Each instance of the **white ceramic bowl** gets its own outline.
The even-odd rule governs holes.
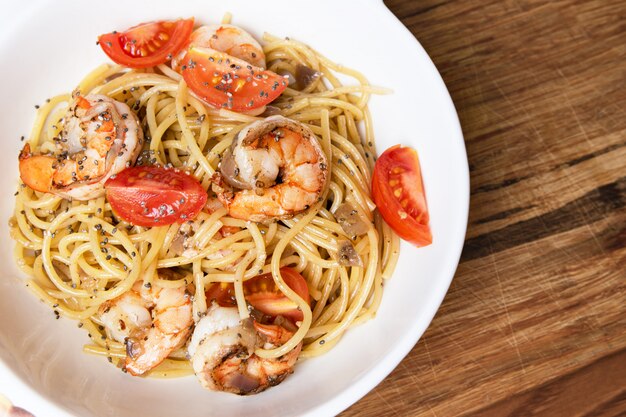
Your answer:
[[[467,219],[469,196],[468,168],[463,139],[455,110],[442,80],[428,56],[406,28],[378,1],[351,1],[318,0],[313,2],[267,1],[259,2],[177,1],[61,1],[3,2],[0,23],[0,124],[3,138],[0,142],[0,159],[5,171],[0,179],[1,207],[1,259],[3,272],[0,288],[0,393],[38,416],[208,416],[333,415],[355,402],[382,380],[412,348],[427,327],[445,295],[456,268],[463,243]],[[52,312],[28,292],[12,258],[13,242],[8,238],[7,219],[11,215],[17,180],[17,156],[22,134],[27,136],[35,115],[34,105],[57,93],[70,91],[89,70],[108,59],[95,44],[97,35],[146,21],[192,16],[202,23],[217,22],[227,10],[233,13],[233,22],[260,36],[265,31],[302,40],[332,59],[364,72],[373,84],[394,89],[394,95],[373,97],[371,107],[379,151],[397,143],[413,146],[419,152],[431,216],[434,243],[420,250],[403,243],[400,261],[393,278],[386,283],[382,305],[375,319],[350,331],[329,354],[297,364],[296,372],[280,385],[251,398],[204,391],[194,377],[172,380],[138,379],[120,372],[101,358],[83,354],[81,348],[88,340],[84,331],[67,319],[56,320]]]

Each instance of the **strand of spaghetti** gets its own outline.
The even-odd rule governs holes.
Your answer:
[[[334,88],[326,91],[314,93],[304,93],[300,91],[291,89],[286,90],[286,96],[296,96],[299,98],[318,97],[327,98],[335,98],[342,95],[359,93],[362,94],[370,94],[385,95],[392,94],[393,90],[386,88],[367,85],[358,85],[354,86],[343,86]],[[364,109],[366,107],[360,107],[357,105],[360,109]]]
[[[167,84],[176,85],[175,81],[163,75],[146,73],[134,72],[131,71],[102,85],[95,87],[91,91],[92,94],[101,94],[110,96],[114,96],[121,93],[125,90],[129,90],[133,89],[133,92],[138,93],[138,97],[134,97],[137,101],[143,92],[135,90],[139,87],[151,86],[159,84]]]
[[[156,103],[159,97],[157,95],[153,95],[148,101],[146,105],[146,118],[150,135],[149,149],[154,152],[154,155],[157,160],[157,163],[163,165],[164,161],[161,157],[162,144],[161,139],[164,133],[177,119],[175,113],[161,123],[157,124],[155,109]]]
[[[360,144],[362,139],[358,131],[353,115],[349,113],[345,113],[347,123],[348,133],[348,140],[354,144]]]
[[[39,139],[41,134],[44,129],[44,124],[48,116],[52,109],[60,103],[69,100],[69,94],[65,94],[63,95],[59,95],[52,98],[47,103],[40,107],[38,111],[34,122],[28,142],[33,149],[39,145]]]
[[[349,237],[340,225],[335,221],[334,217],[335,216],[325,209],[321,209],[319,215],[313,219],[311,223],[316,226],[316,230],[321,230],[338,235],[340,237]]]
[[[374,229],[370,229],[367,234],[370,241],[369,247],[370,251],[369,263],[367,266],[362,289],[359,293],[356,298],[350,306],[339,325],[331,330],[322,338],[317,339],[313,344],[322,345],[326,343],[327,340],[331,341],[339,336],[343,333],[356,317],[367,298],[369,290],[374,281],[378,259],[378,246],[376,233]]]
[[[273,240],[275,236],[278,229],[278,223],[276,222],[272,222],[268,227],[266,232],[265,233],[265,244],[269,246],[270,244]]]
[[[314,327],[331,322],[337,323],[348,307],[349,301],[349,286],[350,279],[346,270],[346,268],[340,268],[339,272],[340,294],[329,306],[327,305],[323,313],[313,322],[312,327]],[[329,293],[332,293],[334,281],[329,289]]]
[[[330,292],[338,273],[338,268],[333,268],[325,271],[323,275],[324,280],[323,289],[312,312],[312,326],[314,326],[316,321],[326,306],[327,301],[330,295]]]
[[[292,350],[296,345],[302,341],[311,324],[312,318],[312,314],[310,306],[294,291],[285,283],[280,274],[280,257],[287,246],[303,228],[315,215],[317,210],[321,207],[321,203],[317,203],[310,212],[305,215],[300,217],[299,221],[281,238],[274,250],[271,260],[271,266],[272,276],[278,289],[291,300],[295,302],[303,314],[303,319],[301,325],[292,338],[283,345],[273,349],[256,349],[254,353],[263,358],[276,358]]]
[[[59,136],[63,128],[62,123],[61,123],[66,113],[69,102],[64,100],[64,104],[59,103],[55,108],[51,110],[48,116],[48,120],[46,121],[47,127],[44,127],[43,135],[40,140],[47,143],[54,144],[54,138]],[[49,122],[51,121],[57,121],[55,122]]]
[[[168,231],[168,227],[160,226],[162,227],[153,227],[151,230],[149,241],[151,245],[150,249],[147,254],[143,257],[142,262],[142,268],[156,261],[161,248],[165,239],[165,237]]]
[[[125,349],[112,349],[100,346],[94,345],[85,345],[82,350],[86,353],[109,357],[119,359],[126,359],[126,354]]]
[[[244,256],[247,251],[255,248],[255,244],[251,242],[245,246],[247,250],[232,251],[234,250],[230,249],[231,253],[222,256],[216,259],[208,259],[210,260],[203,259],[201,262],[202,268],[208,272],[210,269],[221,268],[226,268],[235,264],[237,260]]]
[[[178,117],[178,122],[182,130],[182,137],[190,152],[208,176],[212,176],[215,171],[204,156],[198,146],[193,135],[188,126],[184,113],[184,105],[183,100],[187,100],[187,87],[185,82],[182,79],[179,84],[179,90],[176,99],[176,110]]]
[[[208,218],[204,220],[203,224],[198,228],[193,237],[193,243],[195,247],[202,247],[206,246],[213,237],[212,233],[208,233],[212,226],[214,224],[218,221],[220,221],[224,224],[222,219],[228,212],[226,208],[221,208],[212,213]]]
[[[286,117],[292,117],[292,115],[306,108],[310,108],[311,106],[309,99],[305,97],[299,100],[295,101],[288,102],[287,104],[282,104],[286,107],[282,109],[281,114]],[[319,119],[319,112],[316,113]]]
[[[332,268],[337,266],[337,262],[334,260],[330,260],[322,259],[320,256],[315,254],[306,247],[299,237],[295,237],[289,244],[303,257],[306,258],[307,262],[312,263],[319,266],[323,268]],[[282,226],[279,226],[277,233],[277,237],[282,240],[287,233]],[[275,254],[276,249],[274,249]]]
[[[104,300],[114,298],[129,290],[136,280],[140,272],[141,259],[137,256],[131,258],[132,264],[128,265],[129,272],[127,276],[120,281],[113,287],[103,292],[100,292],[98,296]],[[100,224],[102,229],[107,233],[113,234],[114,226],[107,222],[104,222],[100,219],[89,218],[81,214],[77,216],[82,223],[87,223],[91,226],[95,226],[96,224]],[[135,253],[135,249],[130,240],[126,236],[118,235],[121,244],[124,248],[126,252],[131,254]],[[47,267],[52,265],[44,256],[44,265],[46,268],[46,272],[50,272]],[[102,254],[97,246],[93,254],[97,257]],[[62,290],[68,290],[64,286]],[[43,256],[46,252],[45,251],[41,253]],[[108,262],[104,258],[103,262]],[[110,272],[115,273],[112,269]],[[46,240],[44,237],[44,245]]]
[[[369,184],[371,180],[370,173],[367,168],[367,164],[363,154],[361,154],[354,144],[344,137],[333,131],[330,132],[332,142],[337,148],[341,150],[340,154],[344,159],[352,159],[357,167],[363,167],[357,170],[365,177],[364,183]],[[314,125],[308,125],[316,134],[321,134],[321,128]],[[347,120],[351,120],[349,117]]]
[[[366,159],[367,165],[369,169],[367,171],[368,173],[373,170],[375,164],[376,150],[374,145],[375,141],[373,126],[371,115],[369,109],[366,109],[364,113],[365,139],[361,142],[364,147],[364,152]]]
[[[340,338],[336,338],[322,345],[316,345],[310,344],[307,349],[302,351],[300,355],[301,358],[305,359],[313,357],[322,355],[333,349],[335,345],[339,342]],[[348,326],[352,328],[352,325]]]
[[[88,93],[93,90],[96,85],[100,84],[109,77],[115,74],[122,72],[123,67],[116,65],[105,64],[101,64],[84,77],[79,83],[76,89],[79,92],[84,95]]]
[[[196,253],[195,255],[187,257],[183,256],[165,259],[160,259],[157,266],[159,268],[174,267],[192,263],[195,260],[204,258],[214,253],[231,245],[236,246],[232,244],[246,236],[250,233],[247,231],[241,231],[222,239]],[[211,227],[208,233],[215,235],[223,225],[220,221],[216,221]]]
[[[38,199],[32,199],[31,196],[35,196],[35,192],[28,192],[29,189],[23,189],[18,191],[18,199],[20,200],[24,207],[28,207],[32,209],[37,209],[41,208],[48,209],[52,209],[60,204],[64,200],[59,197],[52,194],[42,194]]]
[[[206,313],[207,309],[207,305],[204,288],[204,274],[201,268],[201,260],[198,259],[192,263],[193,280],[196,290],[195,295],[193,298],[193,306],[192,310],[197,317],[201,317]]]
[[[256,255],[255,251],[251,250],[239,263],[235,271],[234,280],[234,288],[236,301],[239,313],[241,320],[246,320],[249,316],[249,312],[247,308],[247,304],[244,297],[243,286],[243,282],[244,274],[246,274],[246,270],[251,262],[255,259]],[[257,275],[253,270],[254,274],[252,275]]]
[[[215,282],[219,282],[230,283],[234,282],[234,273],[220,273],[210,272],[205,275],[204,279],[204,283],[205,287],[210,284]],[[292,255],[281,259],[280,267],[296,265],[303,259],[296,255]],[[271,272],[271,265],[264,265],[262,269],[258,271],[260,275]],[[293,268],[299,272],[302,270],[297,267]],[[208,262],[206,260],[202,260],[204,268],[204,262]],[[246,280],[245,275],[244,277],[244,283]],[[238,258],[242,256],[239,254]]]
[[[35,257],[32,266],[34,272],[33,276],[38,285],[39,285],[46,290],[57,289],[54,285],[49,279],[44,270],[43,265],[42,256],[37,256],[39,257]]]
[[[298,52],[304,56],[307,62],[313,70],[319,70],[319,54],[304,44],[300,42],[288,39],[281,39],[266,32],[262,35],[264,40],[271,43],[264,46],[265,53],[268,54],[277,49],[283,47],[288,47],[298,51]]]
[[[200,134],[195,137],[195,141],[198,145],[198,149],[203,150],[205,146],[208,139],[209,125],[209,119],[205,118],[200,124]],[[207,109],[205,105],[198,99],[191,95],[187,94],[187,90],[185,90],[186,97],[185,98],[188,104],[188,108],[192,107],[196,114],[200,115],[207,114]],[[190,130],[195,126],[190,125],[190,121],[186,119],[185,120],[188,129]],[[194,124],[199,120],[196,118],[192,118]],[[185,127],[180,126],[182,130]]]
[[[174,223],[169,226],[166,234],[163,240],[163,243],[159,251],[159,258],[165,258],[172,247],[172,243],[177,236],[178,236],[181,225],[177,223]]]
[[[364,165],[360,165],[363,161],[355,161],[347,154],[343,152],[340,148],[334,146],[332,147],[333,153],[333,162],[343,165],[346,169],[356,181],[359,186],[359,188],[364,195],[364,198],[369,199],[369,197],[365,191],[370,189],[370,179],[363,175],[363,171]],[[368,207],[372,207],[373,203],[368,205]]]
[[[25,246],[18,242],[15,246],[13,252],[13,256],[15,263],[21,271],[28,275],[28,276],[32,276],[34,272],[32,267],[28,265],[28,261],[24,253]]]
[[[90,338],[95,345],[101,348],[106,348],[109,344],[107,339],[102,337],[104,335],[102,330],[96,326],[92,320],[84,320],[80,323],[82,323],[83,328],[87,331]],[[117,343],[120,351],[123,348]]]
[[[173,70],[168,66],[164,64],[161,64],[156,67],[164,74],[162,75],[164,75],[174,80],[179,81],[182,77],[180,74]]]
[[[172,359],[166,359],[159,364],[159,365],[148,372],[145,375],[152,378],[172,378],[183,377],[193,375],[193,368],[188,360]]]
[[[381,262],[383,270],[382,271],[382,277],[386,279],[390,277],[398,262],[400,241],[398,237],[385,222],[381,219],[378,213],[376,215],[377,224],[380,223],[382,231],[383,250],[383,254]]]
[[[336,178],[345,184],[348,195],[353,197],[363,209],[364,213],[371,221],[372,217],[370,201],[374,208],[376,208],[374,204],[361,187],[361,186],[353,181],[352,172],[349,172],[341,166],[336,166],[334,171]]]
[[[256,223],[252,222],[248,222],[247,228],[255,244],[255,248],[253,252],[255,253],[254,262],[252,266],[245,272],[244,277],[246,279],[253,277],[258,274],[258,272],[263,266],[267,257],[264,239]]]
[[[178,288],[183,287],[188,285],[188,284],[193,282],[193,274],[188,274],[179,279],[166,279],[160,278],[157,268],[157,273],[154,281],[154,285],[164,288]]]
[[[338,249],[338,243],[336,237],[329,233],[325,233],[324,231],[313,226],[303,228],[303,232],[299,236],[300,241],[305,240],[309,241],[315,245],[323,248],[330,251],[336,252]],[[291,228],[296,223],[292,220],[284,220],[283,223]]]
[[[48,294],[33,280],[29,280],[26,284],[27,288],[34,293],[37,298],[42,300],[51,308],[57,311],[65,317],[76,320],[82,320],[87,318],[94,314],[97,310],[97,306],[83,311],[75,311],[59,303],[57,298],[52,297]]]

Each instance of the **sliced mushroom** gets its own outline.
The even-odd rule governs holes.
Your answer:
[[[319,79],[321,77],[321,73],[311,68],[301,64],[298,64],[296,68],[295,79],[298,90],[304,90]]]
[[[337,209],[334,214],[337,221],[347,235],[351,238],[362,235],[367,233],[371,226],[362,217],[358,211],[351,204],[346,202],[340,205]]]
[[[356,266],[363,267],[363,263],[361,258],[350,241],[348,240],[339,240],[339,249],[337,253],[338,261],[340,265],[345,266]]]

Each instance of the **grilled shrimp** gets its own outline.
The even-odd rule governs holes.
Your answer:
[[[272,116],[263,120],[252,123],[240,132],[229,149],[224,154],[219,168],[220,172],[213,177],[214,188],[220,201],[227,207],[231,216],[241,219],[262,222],[274,219],[289,218],[307,209],[319,200],[328,183],[330,174],[327,159],[316,137],[310,129],[298,122],[279,116]]]
[[[230,55],[243,60],[257,67],[266,68],[265,56],[261,46],[249,33],[238,27],[228,24],[222,24],[218,25],[211,25],[201,26],[193,32],[187,45],[177,56],[172,59],[172,68],[178,71],[187,50],[192,47],[201,47],[210,48]]]
[[[88,200],[104,195],[104,182],[112,175],[133,164],[142,148],[143,134],[135,115],[126,104],[118,102],[104,95],[88,95],[83,97],[79,96],[72,102],[63,120],[63,127],[58,137],[54,138],[57,151],[53,154],[41,154],[32,150],[30,144],[26,144],[19,155],[19,167],[21,180],[33,190],[55,194],[67,199]]]
[[[149,288],[145,288],[142,281],[138,281],[129,291],[114,299],[106,302],[99,309],[100,318],[109,336],[126,345],[125,369],[133,375],[141,375],[161,363],[171,352],[185,344],[193,324],[191,298],[184,288],[163,288],[153,285]]]
[[[270,348],[284,344],[294,334],[279,325],[263,325],[248,319],[241,322],[237,309],[233,307],[221,307],[214,303],[204,317],[197,323],[188,348],[193,368],[202,385],[207,389],[230,392],[240,395],[246,395],[260,392],[283,381],[292,372],[302,346],[302,342],[288,353],[276,359],[265,359],[254,354],[255,348],[259,346]]]

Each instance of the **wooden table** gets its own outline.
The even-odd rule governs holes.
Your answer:
[[[626,415],[626,150],[626,0],[388,0],[387,5],[417,37],[439,69],[455,103],[464,132],[471,173],[471,207],[464,251],[454,281],[435,319],[418,344],[385,381],[342,415],[347,416],[609,416]]]

